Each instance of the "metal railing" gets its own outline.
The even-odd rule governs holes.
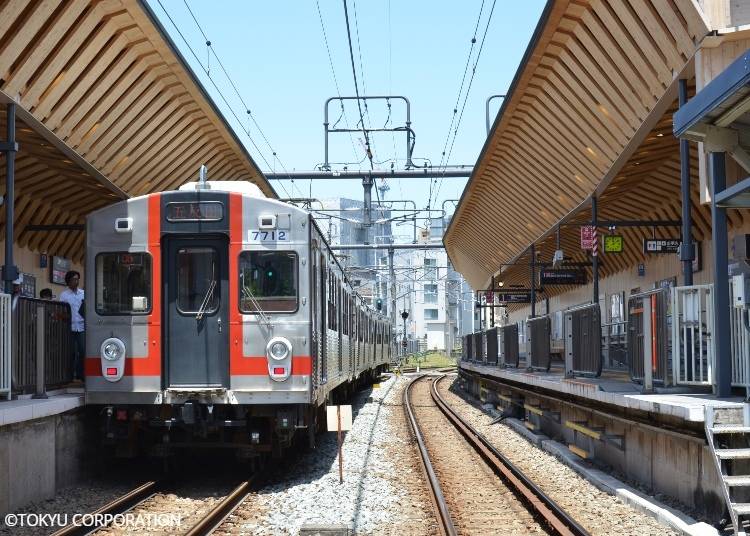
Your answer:
[[[745,317],[748,313],[747,309],[743,308],[734,307],[734,287],[730,282],[729,288],[730,326],[730,333],[731,337],[730,346],[731,356],[732,386],[746,388],[746,393],[750,393],[750,333],[745,326]]]
[[[474,356],[473,353],[473,343],[474,339],[473,334],[468,334],[463,337],[464,342],[463,343],[463,347],[464,349],[463,354],[463,358],[468,361],[472,361]]]
[[[10,400],[12,396],[12,355],[11,332],[11,296],[8,294],[0,294],[0,395]]]
[[[519,342],[518,325],[515,323],[498,328],[498,364],[502,366],[518,367],[520,359],[519,350]]]
[[[528,368],[534,370],[549,371],[551,366],[550,336],[551,328],[551,321],[548,315],[528,319],[527,324],[529,333],[528,348]]]
[[[44,387],[50,387],[69,383],[72,379],[71,318],[69,305],[63,302],[51,301],[20,297],[12,310],[12,335],[13,361],[12,368],[13,390],[19,393],[33,392],[37,386],[38,366],[37,355],[43,355]],[[39,333],[38,312],[43,314],[43,334]],[[38,340],[43,342],[45,348],[39,348]]]
[[[632,295],[628,298],[628,364],[630,376],[632,381],[646,384],[650,382],[663,384],[667,384],[669,334],[667,321],[669,300],[669,289],[661,288]],[[650,367],[644,366],[645,357],[649,357]]]
[[[492,328],[485,331],[484,334],[485,362],[496,366],[498,362],[498,328]]]
[[[565,311],[565,367],[566,375],[578,375],[600,377],[603,364],[602,356],[600,307],[598,303],[591,303],[570,308]]]
[[[713,285],[695,285],[693,286],[676,287],[672,289],[672,372],[673,382],[677,385],[713,385],[714,348],[713,341],[714,325],[713,302]],[[734,375],[739,370],[733,354],[732,370]],[[745,379],[748,371],[740,371],[744,376]]]

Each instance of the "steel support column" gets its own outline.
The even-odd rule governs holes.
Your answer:
[[[492,293],[491,291],[492,300],[490,312],[490,323],[489,327],[491,328],[494,327],[495,323],[495,310],[494,295],[495,281],[494,274],[491,279],[491,289],[493,289]]]
[[[598,244],[595,244],[592,254],[592,262],[593,296],[593,303],[599,303],[599,274],[598,251]],[[591,225],[596,229],[598,225],[597,202],[597,197],[592,194],[591,202],[592,220]],[[598,241],[598,236],[595,231],[596,240]]]
[[[684,285],[688,286],[693,285],[693,273],[692,266],[695,256],[694,245],[692,239],[692,222],[691,207],[690,184],[690,166],[689,143],[687,139],[681,138],[680,143],[681,181],[682,213],[682,237],[680,249],[680,258],[683,268]],[[687,80],[679,79],[679,103],[680,107],[684,106],[687,102]]]
[[[395,332],[397,326],[396,323],[396,285],[394,261],[394,249],[390,248],[388,251],[388,255],[390,286],[390,313],[391,323]]]
[[[13,290],[13,282],[18,276],[18,270],[14,263],[13,249],[14,241],[14,207],[15,155],[18,148],[16,143],[15,130],[15,122],[16,108],[14,103],[8,103],[6,109],[6,142],[2,144],[6,161],[6,193],[4,201],[6,212],[5,239],[5,258],[2,270],[5,292],[11,294]]]
[[[716,206],[715,197],[726,188],[726,152],[711,152],[710,156],[712,232],[712,253],[715,277],[714,286],[714,298],[715,331],[713,339],[715,347],[716,373],[716,396],[721,397],[731,397],[731,349],[730,314],[728,270],[728,235],[726,209]]]
[[[536,314],[536,255],[535,244],[532,243],[530,247],[531,261],[530,263],[531,273],[530,297],[531,303],[531,318],[535,318]]]

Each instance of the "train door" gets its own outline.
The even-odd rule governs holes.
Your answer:
[[[166,337],[165,346],[166,381],[167,387],[229,387],[228,290],[228,240],[224,238],[195,239],[177,238],[167,240],[164,284],[165,306],[163,311]]]

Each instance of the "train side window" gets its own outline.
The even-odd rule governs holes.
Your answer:
[[[295,312],[298,307],[298,257],[295,252],[287,251],[244,251],[240,253],[239,264],[240,291],[239,308],[242,313],[253,313],[257,311],[256,304],[266,313],[282,313]]]
[[[147,253],[112,252],[98,254],[95,259],[96,273],[95,293],[96,299],[95,303],[97,314],[102,315],[130,315],[149,314],[151,310],[152,264],[151,256]]]

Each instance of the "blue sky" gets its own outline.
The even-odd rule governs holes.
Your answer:
[[[263,171],[310,170],[323,161],[323,106],[326,98],[338,96],[331,68],[332,62],[341,96],[355,95],[342,0],[308,0],[267,2],[190,0],[186,1],[263,132],[257,130],[212,53],[209,57],[204,38],[182,0],[148,0],[152,8]],[[412,103],[412,127],[417,134],[414,155],[439,165],[483,0],[447,1],[347,0],[360,95],[405,95]],[[497,1],[450,160],[451,164],[474,164],[485,140],[485,100],[489,95],[506,92],[544,6],[544,0]],[[362,199],[362,188],[357,180],[273,183],[280,195],[311,196],[319,198],[341,196]],[[405,139],[403,134],[380,133],[371,137],[379,167],[387,170],[394,158],[396,168],[403,168]],[[352,135],[330,134],[330,162],[355,162],[363,158],[362,133]],[[414,199],[419,206],[426,206],[431,184],[425,180],[390,180],[386,199]],[[466,179],[445,179],[437,196],[433,189],[432,206],[460,196]],[[370,102],[365,124],[378,129],[388,123],[388,110],[384,102]],[[465,93],[493,2],[485,0],[464,89]],[[390,119],[393,126],[404,125],[405,109],[394,100]],[[354,101],[344,108],[349,125],[355,129],[359,116]],[[198,57],[197,61],[162,8],[162,4]],[[337,103],[330,107],[331,124],[341,117]],[[323,19],[331,55],[330,63],[317,6]],[[205,73],[208,66],[211,77],[229,103],[228,107]],[[349,169],[369,169],[368,162],[348,164]],[[497,99],[491,108],[491,121],[499,106]],[[258,148],[253,145],[243,129],[248,129]],[[240,125],[229,110],[230,106],[241,121]],[[463,93],[457,109],[461,112]],[[278,156],[274,159],[269,143]],[[342,117],[338,127],[346,125]]]

